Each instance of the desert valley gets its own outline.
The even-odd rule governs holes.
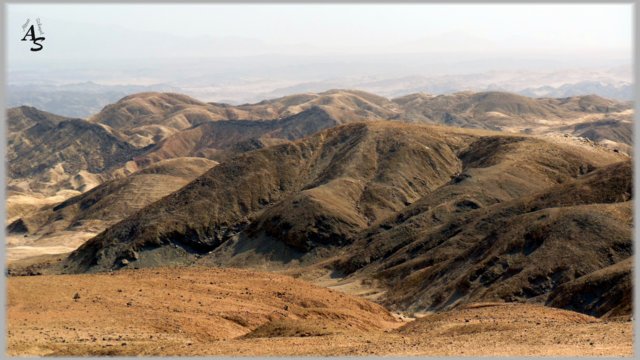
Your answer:
[[[332,90],[318,93],[301,93],[244,105],[204,102],[182,94],[150,92],[131,94],[84,119],[70,118],[26,106],[10,108],[7,115],[7,354],[13,355],[632,355],[632,223],[633,213],[632,148],[633,104],[592,95],[557,98],[533,98],[506,92],[460,92],[446,95],[412,94],[392,99],[357,90]]]

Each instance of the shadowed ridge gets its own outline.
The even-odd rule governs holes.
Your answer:
[[[383,223],[379,229],[354,243],[347,269],[360,269],[351,276],[374,274],[389,286],[384,302],[388,305],[403,308],[436,310],[454,307],[465,303],[483,301],[529,301],[544,302],[547,295],[562,284],[623,260],[631,255],[631,163],[627,161],[606,166],[538,193],[491,206],[476,200],[477,207],[434,211],[433,207],[414,208],[410,215],[398,216],[394,225]],[[621,298],[619,304],[624,304],[625,299]]]

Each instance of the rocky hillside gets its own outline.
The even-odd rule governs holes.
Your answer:
[[[11,109],[8,114],[7,170],[9,192],[37,192],[52,195],[62,189],[85,191],[102,181],[101,175],[122,166],[144,151],[127,142],[122,134],[104,125],[91,123],[84,120],[64,118],[32,108],[22,107]]]
[[[398,309],[444,309],[471,302],[494,300],[545,302],[548,295],[560,286],[631,257],[631,168],[624,156],[604,149],[548,142],[538,138],[433,126],[408,125],[388,122],[369,122],[336,127],[295,142],[273,146],[230,158],[178,191],[153,204],[103,232],[72,253],[63,265],[66,272],[80,272],[198,262],[250,266],[265,262],[311,264],[333,258],[327,266],[348,276],[379,280],[388,290],[382,302]]]
[[[13,221],[8,227],[8,233],[41,237],[45,237],[65,231],[72,231],[99,232],[157,200],[177,190],[214,166],[216,162],[200,158],[176,158],[159,162],[125,177],[107,181],[86,192],[68,199],[56,204],[49,205]]]
[[[602,278],[597,271],[632,257],[631,199],[632,187],[630,162],[620,162],[590,171],[583,175],[567,179],[532,195],[523,194],[510,200],[492,204],[486,197],[505,185],[496,179],[496,188],[478,187],[476,191],[465,191],[463,187],[474,187],[473,182],[491,181],[489,173],[477,173],[443,191],[449,196],[428,196],[365,234],[349,248],[350,257],[339,267],[354,276],[371,275],[390,286],[384,302],[391,307],[440,310],[475,301],[544,301],[551,292],[567,293],[558,286],[587,281],[581,277]],[[559,295],[553,295],[549,303],[582,310],[589,313],[603,315],[610,309],[629,304],[630,288],[625,277],[612,277],[609,286],[627,294],[608,293],[609,288],[602,287],[599,299],[611,301],[602,311],[597,310],[601,305],[588,305],[580,300],[561,302]]]
[[[8,122],[9,232],[12,246],[50,246],[36,254],[59,253],[85,243],[53,267],[59,272],[76,273],[171,265],[202,265],[315,269],[355,283],[365,283],[381,291],[378,300],[391,308],[410,311],[441,310],[481,301],[516,301],[541,303],[610,318],[630,314],[631,201],[633,196],[630,166],[632,115],[629,105],[593,96],[557,99],[534,99],[506,93],[465,93],[437,96],[417,94],[391,100],[358,91],[336,90],[317,94],[301,94],[239,106],[205,103],[177,94],[145,93],[128,96],[86,121],[61,117],[25,107],[10,109]],[[61,244],[75,233],[83,233],[71,244]]]
[[[312,108],[320,109],[327,113],[338,123],[376,119],[389,119],[397,116],[399,112],[397,105],[385,98],[359,91],[341,90],[333,90],[317,94],[298,94],[256,103],[236,106],[214,103],[204,103],[184,95],[169,93],[141,93],[125,97],[116,103],[107,106],[89,120],[95,123],[101,123],[122,131],[131,137],[131,141],[141,146],[157,143],[161,140],[182,130],[204,123],[222,120],[270,120],[286,118],[306,111]]]

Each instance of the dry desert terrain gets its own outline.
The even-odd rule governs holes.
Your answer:
[[[486,303],[469,305],[455,310],[412,318],[390,313],[379,305],[335,290],[322,288],[285,275],[233,269],[191,268],[160,268],[96,274],[13,277],[8,278],[8,355],[50,356],[65,355],[388,355],[459,355],[632,356],[632,323],[628,321],[606,321],[574,312],[527,304]]]

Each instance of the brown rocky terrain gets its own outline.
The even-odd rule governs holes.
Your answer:
[[[320,262],[343,277],[377,279],[387,291],[379,300],[390,308],[440,310],[481,301],[532,301],[544,304],[547,296],[561,285],[631,257],[631,166],[625,156],[605,149],[549,142],[533,137],[443,127],[381,122],[368,122],[335,127],[299,141],[274,146],[240,155],[220,164],[180,190],[147,207],[88,241],[60,264],[59,272],[80,272],[177,264],[276,267],[308,266]],[[609,306],[624,306],[629,297],[620,297]],[[620,283],[622,293],[629,296],[630,287]]]
[[[402,107],[405,112],[405,118],[410,119],[415,122],[420,121],[435,123],[442,123],[453,126],[501,130],[515,127],[519,125],[529,125],[533,126],[555,121],[563,121],[577,119],[586,115],[618,113],[630,109],[630,105],[592,95],[559,99],[549,98],[534,98],[503,92],[462,92],[449,95],[412,94],[392,100]]]
[[[627,355],[631,353],[632,273],[632,226],[631,105],[592,96],[557,99],[534,99],[506,93],[462,93],[433,97],[421,93],[391,100],[358,91],[334,90],[318,94],[302,94],[238,106],[204,103],[179,94],[143,93],[126,97],[87,120],[65,118],[24,107],[9,110],[8,227],[10,354],[55,355],[214,355],[343,355],[347,354],[410,355]]]
[[[40,210],[23,217],[9,225],[9,233],[36,235],[52,234],[60,231],[75,230],[86,230],[90,228],[98,232],[143,208],[147,205],[177,190],[214,166],[216,162],[201,158],[176,158],[159,162],[136,172],[127,177],[107,181],[96,187],[79,195],[72,197],[53,206],[46,206]]]
[[[550,294],[547,300],[547,306],[560,307],[599,317],[612,318],[628,318],[633,312],[632,306],[633,282],[632,274],[633,256],[624,260],[576,279],[560,286]]]
[[[134,173],[127,177],[109,180],[84,193],[69,198],[58,203],[42,205],[38,210],[34,210],[10,223],[7,228],[7,235],[10,241],[7,250],[8,258],[12,260],[42,253],[67,252],[74,249],[87,239],[94,236],[108,227],[159,199],[177,190],[214,166],[216,162],[201,158],[176,158],[158,162]]]
[[[380,122],[375,124],[360,123],[330,129],[305,139],[243,154],[222,163],[180,190],[109,229],[72,255],[67,266],[85,270],[96,267],[107,270],[136,251],[141,253],[140,261],[146,261],[141,249],[170,251],[177,256],[209,252],[245,229],[250,237],[278,234],[278,239],[271,242],[283,242],[292,249],[305,252],[322,245],[344,245],[355,234],[377,219],[393,213],[419,198],[421,194],[444,184],[461,169],[454,152],[475,138],[469,131],[443,128],[446,136],[432,128]],[[97,252],[111,246],[108,257],[97,259]],[[306,242],[295,242],[299,238],[307,238]],[[296,216],[290,220],[284,216]]]
[[[143,167],[156,161],[184,156],[196,156],[221,161],[239,153],[298,139],[324,129],[336,126],[341,123],[329,113],[319,107],[312,107],[299,113],[286,118],[273,120],[224,120],[207,122],[176,133],[164,139],[152,147],[146,154],[135,159],[136,163]]]
[[[142,151],[132,146],[119,132],[99,124],[95,124],[79,119],[67,119],[32,108],[23,107],[10,109],[8,116],[7,162],[8,190],[10,194],[27,194],[38,193],[48,196],[53,196],[61,190],[72,190],[84,192],[104,180],[104,174],[114,169],[121,167]]]
[[[352,271],[359,268],[352,276],[372,275],[392,286],[382,301],[390,307],[432,309],[451,308],[463,303],[495,300],[544,302],[547,295],[561,284],[574,281],[580,283],[583,276],[591,276],[591,280],[606,282],[602,274],[593,272],[632,257],[631,206],[628,200],[631,193],[631,169],[629,163],[617,163],[535,194],[487,207],[482,206],[448,213],[427,197],[365,235],[347,250],[350,255],[343,268]],[[603,287],[598,299],[608,301],[610,307],[630,305],[630,279],[622,277],[609,278],[611,287],[621,287],[618,294]],[[580,305],[580,298],[572,302],[549,302],[567,308],[586,310],[587,304]]]
[[[236,107],[224,104],[207,104],[180,94],[160,93],[142,93],[128,96],[116,103],[108,106],[87,121],[62,117],[29,107],[11,108],[8,113],[8,148],[9,178],[8,223],[42,207],[87,191],[105,181],[128,175],[155,162],[180,157],[202,157],[214,160],[221,160],[239,153],[299,138],[345,122],[395,117],[396,106],[386,99],[358,91],[330,91],[319,94],[296,95]]]
[[[270,120],[286,118],[314,108],[323,110],[339,123],[376,119],[388,119],[398,115],[399,109],[394,103],[385,98],[359,91],[345,90],[333,90],[317,94],[298,94],[256,103],[236,106],[214,103],[204,103],[184,95],[167,93],[141,93],[125,97],[116,103],[106,107],[99,113],[91,117],[90,121],[107,125],[131,136],[134,143],[144,145],[155,143],[179,131],[207,122],[223,120]]]
[[[106,181],[111,181],[108,189],[123,188],[119,184],[130,182],[122,178],[155,163],[178,158],[193,157],[221,160],[240,153],[302,137],[343,122],[375,116],[388,116],[376,102],[391,102],[365,93],[336,91],[306,96],[292,96],[251,105],[241,105],[236,110],[228,105],[206,104],[179,94],[142,93],[126,97],[117,103],[107,107],[88,121],[65,118],[27,107],[13,108],[8,113],[9,143],[8,156],[9,168],[7,210],[10,229],[23,233],[29,222],[30,232],[54,232],[40,229],[47,221],[43,213],[51,213],[51,208],[70,198],[84,193]],[[133,181],[141,193],[131,198],[139,202],[126,201],[122,204],[132,209],[138,209],[158,199],[154,183],[145,191],[144,177],[136,176]],[[102,230],[103,226],[93,226],[91,231],[55,237],[59,240],[70,237],[78,240],[65,244],[50,238],[47,252],[64,251],[75,248],[93,232]],[[13,237],[9,243],[20,246],[32,241]],[[108,214],[109,219],[121,218],[130,212],[117,211],[120,215]],[[19,250],[26,255],[32,254],[24,247]],[[103,187],[97,193],[103,194],[107,190]],[[167,189],[178,190],[169,185]]]
[[[7,355],[51,356],[220,355],[460,355],[630,356],[632,352],[632,323],[604,321],[590,316],[546,307],[522,304],[479,304],[416,319],[402,317],[366,300],[333,290],[322,288],[283,275],[231,269],[193,268],[159,268],[90,275],[12,277],[8,279]]]
[[[403,120],[411,122],[439,123],[454,126],[487,129],[518,133],[570,137],[574,140],[587,143],[596,143],[629,154],[631,153],[631,132],[633,117],[631,104],[602,98],[594,95],[563,98],[532,98],[504,92],[485,92],[479,93],[464,92],[455,94],[434,96],[426,94],[414,94],[392,99],[403,109]]]
[[[507,93],[462,93],[436,97],[423,94],[415,94],[392,100],[359,91],[347,90],[332,90],[317,94],[301,94],[237,106],[201,102],[183,95],[166,93],[143,93],[131,95],[105,108],[87,121],[65,118],[26,107],[10,109],[8,130],[9,194],[24,197],[11,200],[24,210],[38,207],[40,203],[50,202],[42,197],[68,197],[88,190],[104,181],[129,174],[153,162],[176,157],[197,156],[219,161],[241,152],[300,138],[326,128],[355,121],[384,120],[437,123],[456,126],[545,135],[569,135],[578,140],[597,143],[625,153],[631,153],[631,108],[629,104],[588,96],[560,99],[534,99]],[[70,137],[80,141],[71,143]]]
[[[260,102],[235,106],[215,103],[204,103],[184,95],[165,93],[143,93],[132,95],[104,108],[101,112],[91,117],[90,121],[107,125],[131,136],[129,141],[140,146],[154,144],[181,131],[201,124],[223,120],[248,120],[261,121],[287,118],[313,109],[322,111],[337,124],[370,120],[397,120],[407,122],[425,122],[453,126],[530,133],[565,133],[599,142],[606,140],[622,145],[630,145],[630,132],[626,128],[630,121],[631,104],[602,98],[594,95],[558,99],[548,98],[532,98],[504,92],[459,93],[448,95],[413,94],[390,100],[370,93],[351,90],[332,90],[320,93],[309,93],[292,95]],[[602,125],[603,121],[616,122],[619,129],[610,134]]]

